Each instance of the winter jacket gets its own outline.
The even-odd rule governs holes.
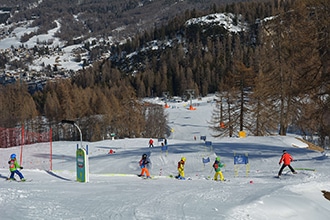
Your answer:
[[[279,162],[280,165],[283,161],[284,165],[290,165],[291,161],[293,161],[293,160],[292,156],[288,153],[285,152],[285,154],[284,152]]]
[[[178,162],[178,171],[184,171],[184,168],[185,162],[182,160]]]
[[[149,158],[144,158],[146,159],[142,158],[139,162],[140,168],[148,168],[150,163],[150,162]]]
[[[213,165],[213,167],[215,171],[216,172],[222,171],[221,170],[221,168],[225,165],[222,163],[219,162],[221,161],[215,161]]]
[[[16,159],[10,159],[12,160],[8,161],[10,171],[12,172],[18,169],[19,167],[20,169],[20,166],[17,161]]]

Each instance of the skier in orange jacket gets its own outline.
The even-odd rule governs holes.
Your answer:
[[[278,177],[280,177],[284,168],[287,166],[288,166],[292,173],[295,174],[297,173],[290,164],[293,160],[292,156],[288,153],[287,154],[286,150],[283,150],[283,153],[281,158],[279,162],[279,164],[280,166],[283,161],[283,164],[280,169],[278,175]]]

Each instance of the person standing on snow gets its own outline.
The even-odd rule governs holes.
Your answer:
[[[143,154],[141,160],[140,159],[139,163],[141,170],[141,174],[137,176],[140,176],[138,177],[144,176],[145,173],[147,177],[147,178],[151,178],[150,175],[148,168],[150,163],[151,163],[147,155],[148,154]]]
[[[149,148],[152,147],[154,147],[153,143],[153,139],[150,139],[149,142]]]
[[[10,169],[11,174],[9,178],[9,180],[17,180],[14,177],[15,173],[16,174],[20,177],[21,181],[25,181],[25,179],[21,172],[18,169],[18,168],[23,169],[23,167],[19,165],[16,159],[16,154],[11,154],[10,159],[8,162],[9,166],[9,171]]]
[[[220,181],[224,181],[224,177],[221,171],[221,168],[224,167],[224,164],[220,162],[220,157],[216,157],[215,161],[213,165],[214,170],[215,170],[214,180],[217,181],[218,179],[218,175],[220,179]]]
[[[186,159],[185,157],[182,157],[180,161],[178,163],[178,169],[177,167],[178,171],[178,175],[175,177],[178,179],[185,180],[184,168]]]
[[[293,160],[292,156],[288,153],[287,154],[286,150],[283,150],[283,153],[281,158],[279,162],[279,164],[280,166],[283,161],[283,164],[280,169],[278,175],[278,177],[280,177],[284,168],[287,166],[288,166],[292,173],[295,174],[297,173],[290,164]]]

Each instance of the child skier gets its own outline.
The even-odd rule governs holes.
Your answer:
[[[185,180],[184,167],[186,159],[185,157],[182,157],[180,161],[178,163],[178,169],[177,167],[178,171],[178,175],[175,177],[178,179]]]
[[[147,177],[147,178],[151,178],[150,175],[148,168],[150,163],[150,161],[147,155],[148,154],[143,154],[141,160],[140,159],[139,163],[141,170],[141,174],[137,176],[140,176],[138,177],[144,176],[145,172]]]
[[[280,177],[284,168],[287,166],[288,166],[292,173],[295,174],[297,173],[292,167],[290,164],[293,160],[292,156],[288,153],[287,154],[286,150],[283,150],[283,153],[281,158],[279,162],[279,164],[280,166],[283,161],[283,164],[280,169],[278,175],[278,177]]]
[[[220,179],[220,181],[224,181],[224,177],[221,171],[221,169],[224,165],[224,164],[220,162],[220,157],[216,157],[215,161],[213,165],[213,167],[215,171],[214,180],[217,181],[218,179],[218,175]]]
[[[16,154],[11,154],[10,159],[10,161],[8,161],[9,167],[11,174],[9,178],[9,180],[17,180],[14,177],[15,173],[16,174],[20,177],[21,181],[25,181],[25,179],[21,172],[18,169],[18,168],[23,169],[23,167],[21,167],[18,163],[16,159]]]

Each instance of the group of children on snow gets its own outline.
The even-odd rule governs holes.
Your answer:
[[[17,174],[21,180],[21,181],[25,181],[25,179],[21,172],[17,169],[23,169],[23,167],[19,165],[16,159],[16,154],[11,154],[10,159],[8,162],[9,166],[9,169],[11,173],[9,179],[10,180],[15,180],[14,175]],[[279,162],[279,165],[283,164],[282,165],[277,176],[280,177],[284,168],[288,166],[292,173],[296,174],[297,173],[292,167],[290,164],[293,159],[291,155],[284,150],[283,149],[283,153]],[[142,176],[146,175],[147,178],[151,178],[150,175],[149,170],[148,168],[151,162],[147,154],[143,154],[141,159],[139,163],[141,170],[141,174],[137,176]],[[220,162],[220,157],[216,157],[213,166],[215,172],[213,180],[217,181],[218,180],[223,181],[225,180],[220,168],[224,167],[224,164]],[[186,160],[186,158],[182,157],[178,164],[177,171],[178,169],[178,174],[176,177],[177,179],[184,180],[185,178],[184,168]]]
[[[292,156],[284,150],[283,149],[283,153],[279,162],[279,165],[283,164],[282,165],[277,176],[280,177],[284,168],[288,166],[292,173],[294,174],[298,173],[292,168],[291,163],[293,160]],[[225,180],[222,171],[221,173],[221,168],[225,166],[226,165],[220,162],[220,157],[216,157],[213,166],[215,173],[213,179],[213,180],[217,181],[218,180],[223,181]],[[141,174],[137,176],[143,176],[146,174],[147,178],[151,178],[149,173],[148,166],[150,163],[150,161],[147,155],[148,154],[143,154],[139,164],[141,168]],[[178,164],[177,171],[178,169],[178,175],[174,177],[181,180],[185,180],[184,165],[185,167],[186,158],[182,157]]]
[[[146,178],[151,178],[150,175],[148,168],[150,163],[150,160],[147,154],[143,154],[141,159],[139,162],[139,163],[141,170],[141,174],[137,175],[140,176],[145,176],[146,174]],[[218,181],[218,176],[220,181],[224,181],[224,177],[221,171],[221,169],[224,165],[224,164],[220,162],[220,157],[216,157],[213,167],[215,171],[214,180]],[[185,180],[184,165],[185,167],[186,158],[184,157],[182,157],[178,164],[177,171],[178,169],[178,175],[174,177],[181,180]]]

